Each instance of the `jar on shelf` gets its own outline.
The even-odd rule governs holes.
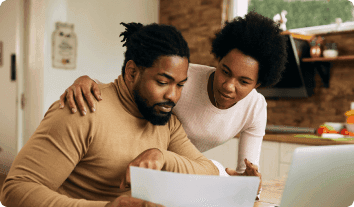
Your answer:
[[[327,58],[334,58],[338,56],[337,44],[333,42],[328,42],[330,43],[326,43],[325,46],[323,53],[323,56]]]

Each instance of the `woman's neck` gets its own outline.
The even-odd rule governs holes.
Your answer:
[[[217,105],[217,103],[214,96],[213,84],[214,80],[214,76],[215,72],[214,72],[212,73],[211,73],[208,80],[207,89],[208,94],[210,102],[216,107],[218,108]]]

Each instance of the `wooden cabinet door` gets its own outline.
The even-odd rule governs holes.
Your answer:
[[[279,177],[279,153],[280,143],[278,142],[267,141],[263,141],[261,154],[260,159],[260,171],[262,175],[262,180],[270,180]]]

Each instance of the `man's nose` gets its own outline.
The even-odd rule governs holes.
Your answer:
[[[167,99],[167,100],[172,102],[176,104],[180,97],[180,93],[176,86],[171,86],[165,94],[165,99]]]

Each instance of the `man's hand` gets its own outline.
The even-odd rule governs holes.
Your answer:
[[[253,165],[251,162],[246,159],[244,159],[246,165],[246,169],[244,173],[237,173],[235,170],[228,168],[225,169],[227,173],[231,176],[258,176],[260,178],[260,182],[258,190],[258,194],[259,194],[262,186],[262,178],[261,173],[258,172],[258,167],[257,165]]]
[[[129,164],[127,168],[125,177],[122,180],[120,187],[122,189],[130,187],[130,166],[133,166],[145,168],[157,170],[161,170],[164,165],[164,159],[163,155],[161,151],[155,148],[154,148],[146,150],[139,155]]]
[[[94,99],[95,97],[98,101],[102,100],[100,91],[97,83],[92,80],[89,76],[82,76],[75,80],[75,81],[70,87],[66,89],[64,93],[60,96],[60,108],[64,108],[65,99],[66,99],[73,114],[77,111],[77,105],[82,115],[86,115],[87,111],[85,106],[84,105],[85,98],[91,111],[94,112],[96,109],[94,103]]]
[[[164,207],[161,205],[157,204],[136,198],[131,197],[126,195],[122,195],[117,198],[112,202],[107,204],[105,207]]]

